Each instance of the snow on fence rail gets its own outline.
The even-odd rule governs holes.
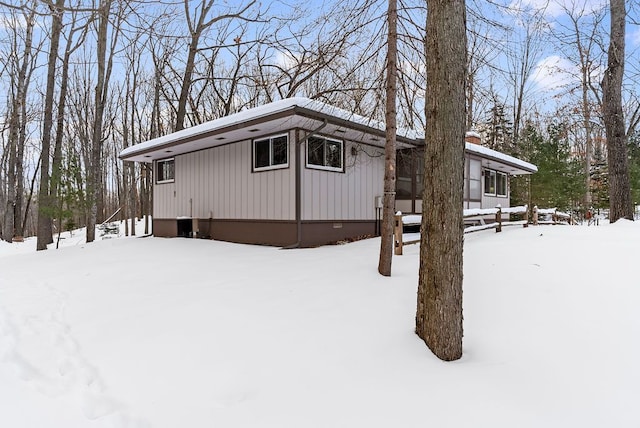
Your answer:
[[[543,224],[556,224],[565,222],[570,224],[574,224],[574,219],[570,214],[559,211],[556,209],[558,208],[539,209],[536,205],[533,208],[532,220],[534,225]],[[539,215],[551,215],[551,221],[539,221]]]
[[[499,205],[494,208],[476,208],[463,210],[463,217],[466,224],[472,224],[464,228],[464,233],[468,233],[495,228],[497,232],[501,232],[503,226],[522,225],[524,228],[528,226],[529,209],[527,205],[503,208]],[[416,244],[420,242],[420,237],[418,233],[406,234],[407,240],[403,238],[403,226],[420,225],[422,220],[422,215],[403,215],[399,211],[395,217],[394,240],[394,251],[396,255],[402,255],[404,245]],[[575,224],[574,220],[571,215],[557,210],[557,208],[541,209],[534,205],[532,212],[532,222],[534,225],[545,224]],[[518,221],[502,221],[502,214],[521,215],[524,220]],[[539,220],[540,215],[551,215],[551,221]],[[488,223],[484,222],[488,216],[494,216],[495,221]]]
[[[494,208],[479,209],[481,208],[467,209],[463,210],[463,216],[466,222],[473,222],[478,223],[465,228],[464,233],[469,233],[477,231],[495,228],[497,232],[501,232],[503,226],[512,225],[521,225],[524,227],[528,227],[528,205],[507,208],[503,208],[499,205]],[[403,240],[403,230],[404,226],[419,225],[422,219],[422,215],[409,215],[403,216],[401,212],[398,212],[395,217],[394,238],[394,251],[396,255],[402,255],[404,245],[416,244],[420,242],[419,233],[416,240],[412,235],[413,239]],[[523,215],[524,221],[506,222],[501,219],[503,214]],[[490,223],[485,223],[485,217],[494,215],[495,221]]]

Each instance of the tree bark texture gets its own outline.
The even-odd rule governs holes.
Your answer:
[[[38,214],[37,237],[37,250],[45,250],[48,244],[53,242],[52,229],[51,209],[53,205],[50,199],[50,156],[51,136],[53,120],[53,104],[59,44],[60,37],[62,29],[62,21],[64,10],[64,0],[57,0],[55,6],[50,6],[52,16],[51,39],[48,60],[46,92],[45,97],[43,126],[41,152],[40,181],[38,195]]]
[[[423,212],[421,230],[420,264],[416,319],[416,332],[438,358],[447,361],[459,359],[462,355],[463,320],[462,313],[463,255],[463,186],[465,118],[466,46],[466,17],[464,0],[427,0],[426,50],[427,66],[425,165],[424,175]]]
[[[381,230],[381,243],[378,270],[381,275],[390,276],[391,272],[393,249],[393,235],[395,216],[396,158],[396,141],[397,119],[396,104],[397,82],[397,0],[389,0],[388,7],[388,37],[387,44],[386,119],[385,168],[383,206]]]
[[[608,66],[602,81],[603,99],[603,117],[607,139],[609,174],[610,221],[614,222],[621,218],[633,219],[633,206],[631,198],[628,162],[628,151],[625,125],[622,107],[622,82],[624,73],[626,8],[624,0],[610,0],[610,18],[611,22],[610,43],[608,53]]]

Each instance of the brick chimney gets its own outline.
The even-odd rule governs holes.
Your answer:
[[[474,144],[481,145],[481,138],[480,134],[474,131],[467,131],[465,137],[465,142],[468,142]]]

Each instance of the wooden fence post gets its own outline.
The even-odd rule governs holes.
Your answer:
[[[394,255],[403,255],[403,229],[402,214],[400,213],[394,216],[395,221],[394,234]]]
[[[533,223],[534,225],[538,225],[538,208],[539,207],[535,206],[533,208]]]
[[[528,227],[529,211],[529,206],[527,205],[525,205],[525,210],[524,217],[525,223],[523,224],[523,228],[527,228]]]
[[[497,207],[496,207],[498,210],[496,214],[495,220],[497,224],[496,231],[496,233],[498,233],[502,231],[502,216],[501,205],[497,205]]]

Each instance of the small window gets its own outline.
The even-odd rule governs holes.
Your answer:
[[[485,169],[483,172],[484,180],[484,193],[487,195],[496,195],[496,172],[492,170]]]
[[[343,141],[329,139],[327,138],[313,136],[307,139],[307,167],[343,172],[344,146]]]
[[[497,172],[496,175],[496,192],[497,196],[507,196],[507,174],[499,172]]]
[[[257,140],[254,140],[253,145],[253,167],[254,171],[260,171],[288,167],[288,135],[280,135]]]
[[[173,182],[175,178],[175,162],[174,157],[170,159],[160,160],[156,162],[156,183],[164,183]]]

